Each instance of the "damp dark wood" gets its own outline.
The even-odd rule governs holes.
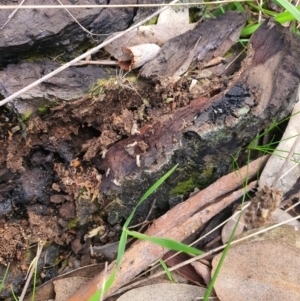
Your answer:
[[[177,163],[179,167],[164,184],[143,204],[138,212],[136,221],[140,221],[145,218],[154,200],[156,204],[153,215],[157,214],[159,210],[167,210],[171,203],[179,201],[196,187],[201,189],[229,171],[231,167],[232,157],[237,151],[244,147],[262,130],[269,126],[275,119],[279,120],[289,115],[296,100],[296,92],[300,78],[300,41],[285,28],[271,20],[266,20],[252,37],[249,46],[247,56],[243,63],[241,71],[233,79],[230,85],[226,90],[211,98],[203,98],[195,99],[189,106],[179,109],[162,120],[151,125],[144,126],[138,135],[118,142],[109,149],[104,160],[96,160],[97,167],[110,172],[103,179],[100,189],[103,203],[112,203],[108,208],[109,223],[115,224],[128,216],[144,192]]]

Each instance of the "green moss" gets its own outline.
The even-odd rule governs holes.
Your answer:
[[[49,108],[45,106],[43,107],[39,107],[38,110],[39,114],[41,114],[41,115],[46,113],[48,109]]]
[[[78,219],[76,218],[72,218],[74,219],[70,219],[68,222],[68,229],[71,229],[76,227],[78,223]]]
[[[45,58],[44,59],[43,55],[39,54],[33,54],[33,55],[25,57],[24,61],[31,63],[37,62],[39,61],[43,61]]]
[[[92,97],[94,96],[97,97],[105,96],[105,91],[104,93],[105,87],[108,83],[108,82],[112,81],[112,78],[108,78],[110,79],[100,79],[94,84],[90,87],[89,92],[89,96]]]
[[[170,195],[172,196],[185,195],[188,193],[192,192],[196,186],[195,179],[192,175],[191,176],[188,180],[181,182],[177,183],[177,186],[171,190]]]
[[[214,170],[215,172],[215,166],[213,165],[209,165],[209,163],[206,167],[206,169],[201,173],[199,177],[198,182],[202,187],[205,186],[207,186],[210,182],[213,176]]]
[[[159,16],[156,16],[154,17],[150,20],[144,24],[144,26],[149,25],[155,25],[157,23],[158,17]]]
[[[23,123],[29,120],[32,114],[32,112],[33,111],[29,110],[27,111],[22,115],[21,116],[21,122],[23,122]]]
[[[28,248],[24,254],[24,257],[23,258],[25,262],[31,262],[31,261],[34,256],[34,252],[33,248]]]
[[[48,100],[46,105],[41,105],[38,109],[38,113],[42,115],[46,113],[49,109],[56,106],[59,102],[58,100],[53,100],[49,102]],[[67,99],[66,101],[68,101]]]
[[[194,7],[189,9],[189,19],[190,23],[194,23],[199,21],[203,15],[203,9],[200,7]]]
[[[193,192],[196,187],[200,189],[201,189],[207,186],[210,182],[212,178],[215,169],[213,165],[208,165],[206,169],[201,173],[196,172],[192,172],[187,180],[183,181],[177,183],[176,187],[174,188],[170,191],[170,195],[171,197],[181,195],[186,195],[192,192]]]

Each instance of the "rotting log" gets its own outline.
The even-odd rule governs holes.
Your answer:
[[[155,198],[157,209],[168,210],[168,200],[189,193],[196,187],[202,189],[230,170],[232,157],[238,150],[246,145],[263,129],[269,126],[275,119],[279,120],[289,115],[296,101],[295,94],[300,78],[300,41],[286,29],[270,19],[264,22],[252,37],[249,44],[247,56],[243,63],[242,69],[233,79],[230,85],[226,90],[211,98],[202,98],[196,99],[187,107],[181,108],[154,124],[145,126],[140,130],[140,134],[118,142],[109,149],[104,160],[94,160],[97,167],[103,170],[109,171],[102,181],[100,189],[103,202],[112,204],[108,208],[108,219],[111,224],[119,222],[128,216],[143,193],[156,181],[175,164],[179,164],[178,168],[166,182],[143,204],[138,212],[136,221],[144,220],[152,202]]]

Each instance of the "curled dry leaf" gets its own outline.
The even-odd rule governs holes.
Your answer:
[[[211,280],[211,268],[199,261],[196,261],[191,263],[191,266],[193,266],[195,270],[203,279],[206,285],[210,285],[209,284]]]
[[[280,142],[273,154],[266,165],[262,173],[259,181],[260,187],[272,185],[281,190],[283,194],[290,190],[300,176],[300,165],[295,162],[300,162],[300,143],[296,140],[300,133],[299,122],[300,124],[300,102],[299,100],[294,107],[292,114],[286,129]],[[287,155],[292,149],[295,142],[298,142],[294,149],[290,160],[286,160]],[[298,100],[300,97],[300,87],[298,90]],[[285,168],[281,169],[282,165]],[[277,183],[272,183],[275,181]]]
[[[120,297],[116,301],[133,301],[131,300],[140,301],[154,301],[158,300],[171,301],[194,300],[198,297],[203,297],[205,293],[206,289],[201,287],[184,284],[166,283],[160,283],[162,284],[157,284],[146,286],[131,290]]]
[[[300,293],[299,286],[300,272],[299,268],[300,262],[300,232],[293,227],[285,225],[271,230],[258,236],[252,238],[241,244],[231,246],[227,254],[219,274],[215,283],[215,290],[218,297],[221,301],[226,301],[237,300],[242,301],[246,300],[267,301],[279,300],[283,301],[294,300],[300,300]],[[222,254],[218,254],[213,261],[213,269],[212,273],[214,273]]]
[[[184,25],[189,24],[189,8],[187,7],[181,7],[180,9],[176,8],[176,11],[170,7],[169,7],[163,11],[159,16],[156,24],[169,26],[171,25],[178,26],[179,24]]]
[[[158,52],[159,52],[160,48],[158,45],[149,43],[147,44],[143,44],[135,46],[128,47],[124,47],[123,50],[126,53],[121,57],[119,58],[118,62],[120,67],[125,70],[128,71],[139,67],[143,65],[148,61],[154,58]]]
[[[161,12],[158,18],[156,25],[141,26],[138,28],[129,32],[106,46],[105,50],[117,59],[118,59],[120,66],[123,68],[122,62],[126,61],[128,57],[128,50],[138,45],[149,44],[153,44],[158,47],[163,45],[166,41],[187,31],[193,29],[196,25],[196,23],[192,24],[189,24],[189,12],[188,8],[183,8],[179,10],[175,11],[170,7],[169,7],[162,12]],[[137,50],[129,50],[129,54],[133,52]],[[132,67],[131,70],[138,67]],[[126,70],[130,70],[128,69],[124,68]],[[113,35],[112,36],[116,35],[117,33]],[[146,50],[147,52],[150,50]]]
[[[221,235],[223,244],[227,243],[235,226],[238,221],[240,212],[240,210],[239,210],[235,212],[229,220],[224,226],[222,230],[222,234]],[[241,234],[244,230],[245,221],[244,220],[244,215],[242,212],[242,215],[239,221],[239,223],[235,232],[234,238]]]

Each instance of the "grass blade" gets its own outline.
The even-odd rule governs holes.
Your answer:
[[[145,201],[155,190],[161,186],[168,177],[174,172],[178,165],[179,164],[177,164],[150,187],[141,198],[137,204],[134,208],[124,224],[118,248],[118,252],[116,261],[116,265],[115,269],[110,276],[106,281],[104,287],[104,292],[105,292],[110,288],[113,283],[116,276],[117,271],[119,268],[121,264],[122,259],[125,252],[126,244],[129,230],[127,228],[129,225],[137,209],[143,201]],[[102,291],[100,288],[89,300],[90,301],[98,301],[101,295]]]
[[[298,22],[300,22],[300,12],[296,7],[286,0],[277,0],[276,2],[284,8],[292,15],[293,15]]]
[[[172,277],[171,273],[166,264],[162,259],[159,259],[159,261],[163,268],[169,280],[174,283],[175,282]]]
[[[5,282],[8,272],[10,265],[10,264],[9,262],[5,271],[4,275],[0,284],[0,292],[1,292],[4,286]]]
[[[154,237],[148,236],[135,231],[131,231],[127,229],[126,230],[127,234],[132,236],[141,240],[145,240],[149,241],[166,248],[169,249],[182,252],[196,255],[200,255],[204,253],[200,250],[177,241],[171,239]]]

